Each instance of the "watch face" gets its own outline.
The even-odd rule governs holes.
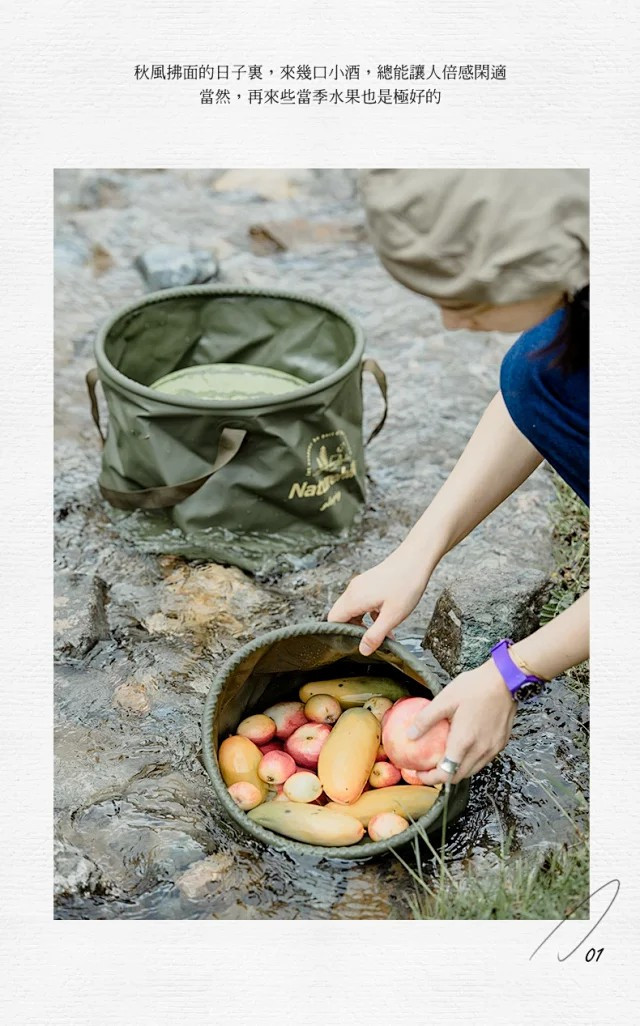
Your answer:
[[[513,696],[516,701],[520,703],[526,703],[530,701],[534,701],[544,692],[544,682],[538,681],[534,682],[527,682],[522,685],[513,692]]]

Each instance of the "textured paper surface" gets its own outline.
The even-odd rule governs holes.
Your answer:
[[[631,1023],[638,976],[638,726],[640,710],[637,664],[640,561],[638,557],[639,460],[638,211],[638,11],[631,0],[607,8],[586,2],[384,2],[212,2],[65,2],[15,4],[4,11],[2,245],[4,324],[2,391],[2,610],[3,644],[2,958],[8,976],[0,994],[6,1023],[187,1024],[200,1014],[209,1022],[408,1023],[466,1021],[500,1023]],[[584,935],[584,923],[567,924],[531,963],[528,957],[552,926],[537,922],[75,922],[55,923],[51,916],[51,340],[52,334],[51,197],[53,167],[194,167],[427,166],[579,166],[592,168],[593,410],[592,888],[618,876],[623,886],[618,900],[592,939],[605,953],[597,964],[584,962],[585,946],[563,965],[555,959]],[[306,110],[201,108],[183,88],[146,89],[132,77],[136,63],[183,63],[506,63],[509,77],[500,87],[451,91],[438,107]]]

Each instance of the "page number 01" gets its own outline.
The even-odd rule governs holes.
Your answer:
[[[596,949],[591,947],[587,952],[585,956],[585,961],[587,962],[598,961],[603,953],[604,948]]]

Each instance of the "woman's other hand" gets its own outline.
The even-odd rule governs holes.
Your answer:
[[[379,647],[387,636],[392,636],[392,630],[413,611],[423,594],[432,571],[431,566],[425,568],[424,564],[409,547],[401,546],[382,562],[354,578],[330,610],[327,619],[332,622],[350,622],[361,623],[364,615],[368,613],[374,618],[374,622],[362,637],[359,648],[362,655],[369,655]]]

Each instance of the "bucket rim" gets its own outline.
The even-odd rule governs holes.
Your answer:
[[[260,408],[283,407],[323,391],[348,377],[359,365],[363,357],[365,340],[362,327],[341,306],[299,291],[218,284],[214,285],[186,286],[156,291],[129,303],[110,316],[98,329],[94,350],[99,371],[110,384],[164,406],[169,405],[186,409],[242,411]],[[111,363],[105,352],[106,337],[118,321],[137,310],[171,299],[197,295],[206,296],[250,296],[289,300],[317,307],[335,315],[346,323],[354,334],[354,347],[349,357],[335,372],[305,386],[274,397],[256,398],[256,402],[248,403],[246,399],[226,400],[215,400],[181,397],[177,395],[162,399],[163,394],[126,376]]]
[[[203,761],[215,793],[229,816],[245,833],[262,842],[266,847],[307,857],[347,861],[362,861],[389,853],[392,849],[406,845],[439,820],[444,812],[445,794],[443,789],[429,811],[411,823],[403,833],[389,839],[369,842],[364,846],[358,845],[329,847],[303,843],[275,833],[248,819],[228,795],[219,767],[211,736],[216,701],[227,678],[246,658],[267,644],[308,633],[315,634],[336,634],[360,638],[367,629],[358,625],[324,621],[305,621],[261,634],[244,645],[227,660],[215,675],[205,701],[202,722],[202,743]],[[438,680],[426,682],[425,667],[399,642],[386,639],[379,648],[402,659],[424,682],[434,696],[443,689]],[[468,793],[468,782],[453,786],[449,800],[450,822],[455,817],[455,792]]]

